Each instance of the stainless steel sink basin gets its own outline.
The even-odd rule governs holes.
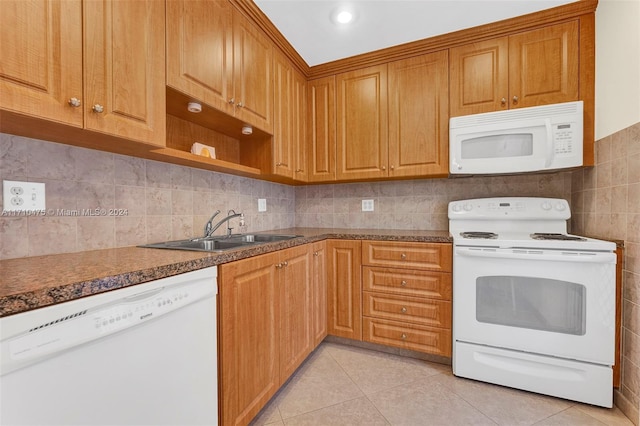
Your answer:
[[[252,234],[235,234],[237,235],[203,238],[197,238],[185,240],[179,240],[141,245],[138,247],[196,251],[219,252],[244,247],[286,240],[298,237],[300,235]]]

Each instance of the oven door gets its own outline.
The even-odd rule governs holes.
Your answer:
[[[609,365],[614,363],[615,297],[615,254],[610,252],[581,252],[554,250],[509,249],[457,246],[454,253],[453,336],[455,342],[466,342]]]

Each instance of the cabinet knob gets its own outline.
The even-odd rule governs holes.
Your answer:
[[[73,107],[80,107],[81,105],[81,101],[78,99],[74,97],[73,96],[70,100],[69,98],[68,104]]]
[[[235,104],[235,100],[234,98],[230,98],[228,101],[228,102],[230,105],[234,105]]]
[[[385,171],[386,170],[386,166],[382,166],[381,169],[381,170]]]
[[[400,257],[401,257],[402,260],[406,260],[406,254],[404,253],[402,253]]]
[[[304,170],[302,169],[296,169],[295,172],[298,173],[304,172]]]
[[[288,265],[288,262],[286,261],[285,261],[281,264],[285,267],[289,266]]]
[[[407,283],[404,279],[402,282],[401,280],[401,286],[405,287],[406,285],[407,287]]]
[[[318,257],[319,256],[319,252],[317,251],[313,253],[313,256]]]
[[[405,313],[407,312],[407,308],[406,307],[402,307],[400,311],[401,313]]]
[[[237,107],[240,108],[244,107],[244,104],[242,102],[238,102]]]
[[[391,169],[393,171],[394,169],[394,165],[391,165],[390,167],[390,171]]]
[[[501,100],[501,106],[505,106],[506,104],[506,98],[503,97]]]
[[[280,162],[276,162],[276,167],[278,167],[282,166],[282,163]]]
[[[104,111],[104,107],[103,106],[99,104],[95,104],[92,108],[92,110],[96,113],[102,113]]]
[[[519,99],[518,96],[513,96],[512,100],[513,104],[517,104]]]
[[[282,263],[278,263],[275,265],[276,269],[280,269],[284,266],[283,265]]]
[[[402,341],[403,340],[406,340],[407,336],[404,332],[401,336]]]

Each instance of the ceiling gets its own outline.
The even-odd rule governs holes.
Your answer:
[[[405,43],[530,13],[573,2],[574,0],[374,0],[336,1],[332,0],[253,0],[309,65],[313,66]],[[343,5],[352,10],[355,17],[351,24],[336,24],[331,18]]]

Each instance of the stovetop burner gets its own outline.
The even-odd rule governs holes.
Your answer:
[[[498,238],[498,234],[491,232],[469,231],[467,232],[461,232],[460,234],[463,238],[480,239],[496,239]]]
[[[535,233],[530,235],[531,238],[537,240],[551,240],[574,241],[586,241],[586,239],[581,237],[575,236],[570,236],[565,234],[555,233]]]

